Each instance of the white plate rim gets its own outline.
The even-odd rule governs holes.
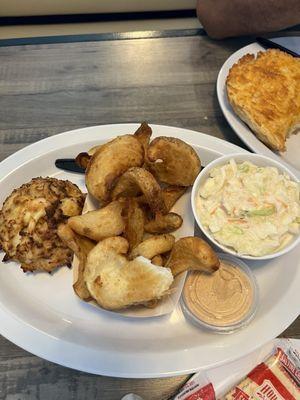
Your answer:
[[[266,146],[266,145],[259,140],[251,130],[234,112],[231,107],[227,107],[223,97],[224,96],[225,72],[227,76],[227,71],[237,60],[247,53],[251,54],[256,53],[259,51],[266,51],[263,47],[257,43],[254,42],[241,48],[232,54],[223,64],[218,74],[216,85],[217,96],[220,107],[224,116],[228,123],[241,140],[254,152],[260,154],[270,157],[283,164],[287,167],[300,179],[300,171]]]
[[[130,354],[114,354],[105,350],[97,352],[97,358],[104,359],[106,364],[99,367],[93,350],[84,346],[65,341],[61,341],[56,338],[29,325],[26,325],[14,315],[11,315],[0,303],[0,317],[3,322],[0,327],[1,334],[14,343],[35,355],[64,366],[91,373],[117,377],[138,378],[166,377],[191,373],[199,370],[199,364],[180,366],[184,359],[180,360],[173,356],[167,362],[163,361],[160,367],[150,371],[144,371],[137,369],[131,372],[116,368],[116,365],[133,363],[133,357],[135,363],[140,366],[151,360],[155,365],[160,353],[146,354],[142,352],[134,355]],[[1,162],[0,185],[2,178],[23,164],[49,151],[61,148],[59,139],[67,139],[69,145],[86,142],[86,134],[95,134],[99,128],[108,130],[109,134],[99,137],[99,141],[121,134],[133,132],[139,124],[110,124],[73,130],[49,137],[26,147],[13,154]],[[171,135],[184,138],[188,142],[193,143],[207,149],[212,149],[221,155],[228,152],[236,153],[246,151],[237,146],[211,136],[182,128],[151,124],[153,130],[159,129],[166,136]],[[288,320],[280,323],[273,336],[278,336],[298,315],[296,308]],[[204,368],[214,367],[237,359],[241,356],[227,356],[218,362],[213,362]],[[252,352],[270,339],[269,335],[264,335],[262,340],[256,345],[251,347],[243,356]],[[182,136],[174,132],[173,130],[181,130]],[[84,355],[84,361],[79,355]],[[109,133],[116,132],[116,134]]]

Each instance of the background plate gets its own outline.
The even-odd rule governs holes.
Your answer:
[[[250,149],[259,154],[263,154],[283,163],[289,167],[296,176],[300,177],[300,159],[299,155],[300,141],[300,132],[292,135],[287,139],[285,152],[276,152],[271,150],[259,140],[247,125],[236,115],[228,101],[225,84],[229,69],[243,56],[248,53],[255,54],[259,51],[264,51],[263,47],[256,43],[253,43],[242,48],[231,55],[223,65],[218,75],[217,84],[217,95],[220,106],[225,117],[232,128],[240,138]]]
[[[87,372],[118,377],[161,377],[189,373],[202,368],[213,367],[238,358],[249,353],[281,333],[297,316],[299,309],[300,273],[300,247],[288,255],[265,262],[253,262],[249,263],[257,279],[260,290],[261,300],[256,317],[248,327],[231,335],[218,335],[199,329],[186,320],[179,305],[172,314],[162,317],[139,319],[126,318],[91,307],[78,300],[72,290],[72,271],[67,268],[61,268],[52,275],[41,273],[35,274],[24,274],[14,263],[2,264],[0,270],[0,332],[7,338],[24,349],[53,362]],[[63,172],[56,169],[54,163],[56,158],[72,157],[94,145],[121,134],[134,132],[139,124],[121,124],[86,128],[68,132],[45,139],[19,151],[2,162],[0,171],[0,202],[2,202],[13,189],[37,175],[45,176],[49,175],[70,180],[82,186],[84,182],[83,175]],[[245,150],[216,138],[180,128],[152,125],[154,136],[164,135],[178,137],[193,145],[200,156],[204,165],[221,155],[241,152]]]

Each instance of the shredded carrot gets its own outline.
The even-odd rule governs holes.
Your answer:
[[[230,218],[226,221],[231,222],[233,222],[241,224],[246,224],[247,222],[247,221],[240,219]]]
[[[218,208],[218,206],[216,206],[210,213],[210,215],[213,215],[216,211]]]

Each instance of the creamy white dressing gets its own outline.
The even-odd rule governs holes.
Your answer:
[[[237,164],[232,158],[228,164],[216,167],[210,172],[210,176],[200,188],[197,197],[196,205],[198,215],[205,229],[221,244],[229,247],[241,254],[255,256],[260,256],[272,253],[286,246],[300,230],[300,216],[299,183],[292,181],[288,175],[282,174],[274,167],[259,167],[247,161]]]

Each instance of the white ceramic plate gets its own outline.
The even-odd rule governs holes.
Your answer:
[[[278,335],[296,318],[299,310],[300,272],[300,247],[285,256],[265,262],[254,262],[248,263],[255,273],[260,290],[261,301],[256,317],[248,327],[231,335],[212,334],[194,326],[184,318],[179,304],[173,313],[162,317],[138,319],[126,318],[91,307],[81,302],[72,292],[72,271],[67,268],[62,268],[52,275],[41,273],[35,275],[25,274],[13,263],[0,265],[0,332],[11,341],[34,354],[65,366],[92,373],[120,377],[161,377],[189,373],[202,368],[213,367],[238,358],[252,351]],[[84,176],[57,170],[54,165],[55,158],[72,157],[77,153],[120,134],[131,133],[137,128],[138,124],[121,124],[86,128],[68,132],[45,139],[19,151],[2,162],[0,170],[0,205],[13,189],[37,175],[69,179],[82,186]],[[164,135],[178,137],[193,145],[200,156],[204,165],[222,155],[244,151],[238,147],[207,135],[179,128],[152,125],[154,136]]]
[[[296,176],[300,177],[300,159],[299,155],[300,143],[300,132],[292,135],[287,139],[285,152],[276,152],[271,150],[259,140],[247,125],[236,115],[228,101],[225,84],[229,69],[243,56],[248,53],[255,54],[259,51],[264,51],[263,47],[256,43],[253,43],[240,49],[230,56],[223,65],[218,75],[217,84],[217,95],[220,106],[225,117],[232,128],[240,138],[249,148],[255,152],[272,158],[288,166]]]

